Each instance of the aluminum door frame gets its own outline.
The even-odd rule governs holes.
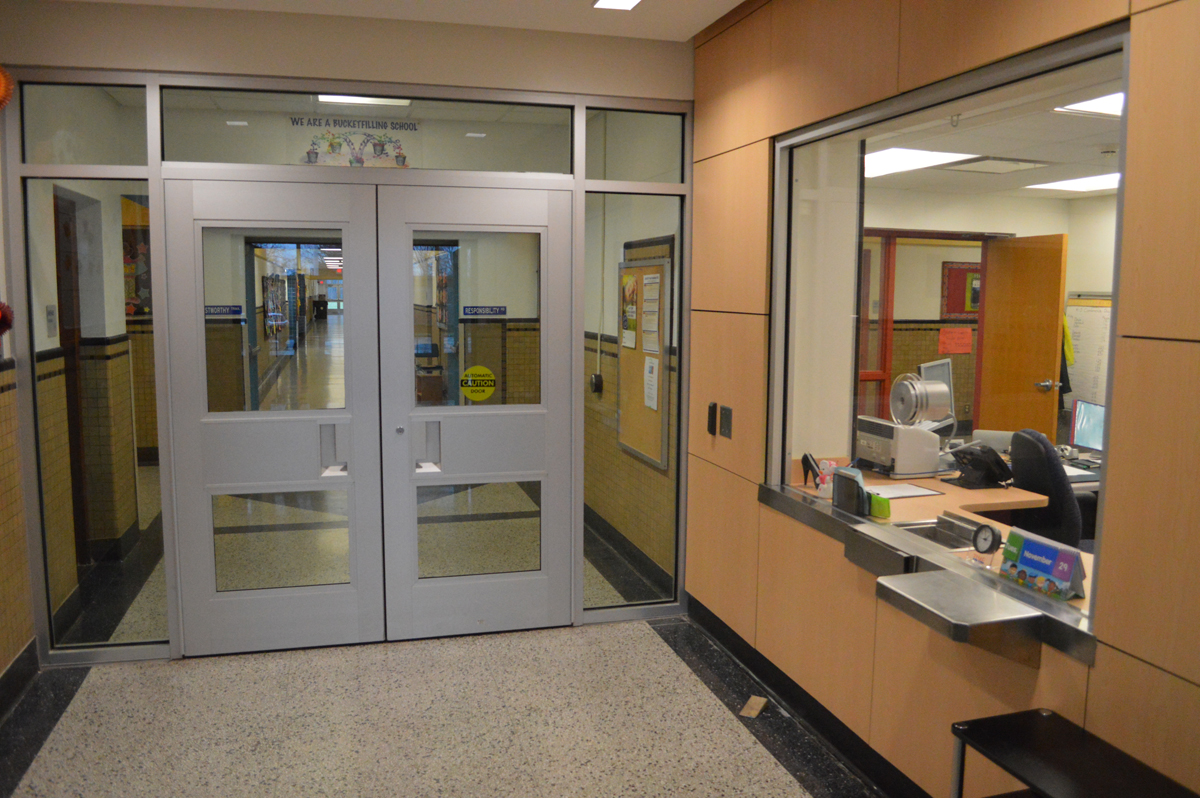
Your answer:
[[[400,353],[398,361],[380,360],[382,406],[387,637],[392,640],[567,625],[572,623],[572,585],[577,540],[573,523],[572,354],[572,192],[559,190],[397,186],[379,186],[380,337]],[[413,231],[541,232],[541,404],[473,407],[415,407],[412,255]],[[537,571],[418,579],[416,486],[520,481],[537,479],[541,484],[541,568]],[[474,426],[480,442],[477,464],[512,458],[515,468],[472,469],[471,464],[443,462],[443,473],[417,475],[414,467],[425,423],[441,421],[442,451],[453,448],[456,424]],[[403,310],[396,314],[382,304],[391,299]]]
[[[378,331],[375,270],[377,266],[374,186],[186,180],[166,180],[166,244],[169,291],[172,430],[175,472],[182,651],[184,656],[368,642],[383,639],[383,584],[379,456]],[[349,314],[344,316],[347,408],[305,411],[248,411],[214,414],[207,413],[202,231],[205,227],[246,228],[340,229],[344,248],[365,277],[347,280]],[[350,584],[216,592],[211,497],[217,493],[347,489],[350,502]],[[333,424],[349,430],[348,475],[321,476],[319,425]],[[217,435],[238,437],[254,446],[220,465],[209,462],[221,448]],[[251,472],[274,466],[265,444],[285,448],[279,463],[283,478],[250,479]],[[233,471],[241,479],[221,482],[220,467]]]

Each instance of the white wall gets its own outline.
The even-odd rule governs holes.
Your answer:
[[[974,232],[1007,233],[1019,236],[1032,236],[1067,232],[1069,223],[1068,200],[985,195],[942,194],[907,190],[873,188],[866,180],[864,219],[865,227]]]
[[[46,307],[52,304],[58,313],[57,268],[54,223],[54,193],[56,185],[62,194],[76,201],[79,235],[82,336],[87,337],[108,337],[125,333],[124,282],[121,194],[147,194],[146,183],[139,181],[32,180],[27,183],[27,243],[29,254],[29,283],[31,291],[35,352],[60,346],[57,328],[47,330]]]
[[[121,105],[105,90],[96,86],[33,85],[25,88],[23,108],[26,159],[32,163],[69,164],[122,164],[143,165],[147,164],[146,143],[146,115],[144,106]]]
[[[854,338],[856,306],[858,210],[858,141],[850,138],[826,140],[793,151],[793,258],[791,266],[793,336],[791,341],[793,393],[791,428],[792,457],[809,451],[819,458],[849,456],[850,422],[856,387]]]
[[[620,325],[619,280],[618,272],[625,242],[672,235],[676,235],[676,260],[680,252],[681,202],[675,197],[589,194],[586,199],[585,258],[585,330],[614,336],[618,334]],[[673,330],[672,340],[678,344],[677,330]],[[672,315],[674,322],[679,316],[677,307]],[[676,263],[675,280],[679,277]]]
[[[0,50],[5,64],[152,70],[410,83],[691,100],[694,50],[691,42],[673,42],[476,26],[299,14],[116,4],[0,0]]]
[[[1117,218],[1117,197],[1113,195],[1073,200],[1069,202],[1069,229],[1067,287],[1068,292],[1091,292],[1108,293],[1113,291],[1113,283]]]
[[[540,238],[537,234],[507,233],[460,233],[455,236],[459,241],[459,256],[458,293],[460,313],[463,306],[503,306],[508,308],[504,318],[539,318],[539,284],[541,267]]]
[[[943,261],[980,263],[982,247],[898,244],[896,250],[895,290],[894,295],[893,317],[897,320],[935,320],[941,317],[941,287]]]

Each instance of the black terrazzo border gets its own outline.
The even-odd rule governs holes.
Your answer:
[[[875,790],[864,795],[894,798],[931,798],[928,793],[916,784],[768,659],[752,647],[699,601],[688,595],[688,619],[707,634],[712,642],[736,662],[771,699],[782,707],[847,768]],[[822,798],[814,792],[814,798]]]
[[[79,689],[90,670],[87,666],[45,670],[37,675],[16,706],[0,725],[0,798],[11,796]]]
[[[647,622],[700,679],[813,798],[883,798],[883,794],[854,773],[823,738],[792,715],[776,695],[753,676],[748,669],[690,619],[678,617]],[[737,714],[752,695],[764,695],[772,700],[756,719],[744,718]]]

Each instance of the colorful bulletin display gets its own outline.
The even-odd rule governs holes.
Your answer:
[[[625,260],[619,265],[620,323],[618,342],[618,442],[622,448],[659,468],[667,469],[669,457],[669,420],[671,337],[671,295],[674,236],[624,243]]]
[[[1083,583],[1086,576],[1081,554],[1079,550],[1022,530],[1014,528],[1009,533],[1003,549],[1003,560],[1000,570],[1001,575],[1024,586],[1056,599],[1065,600],[1084,596]]]

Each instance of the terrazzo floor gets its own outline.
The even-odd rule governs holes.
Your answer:
[[[274,410],[296,410],[345,407],[345,368],[344,315],[331,313],[326,320],[314,320],[292,354],[283,355],[289,359],[260,401],[260,408]]]
[[[756,739],[753,721],[740,720],[650,624],[637,622],[495,635],[166,662],[135,663],[93,667],[16,788],[14,796],[394,796],[815,796]]]

